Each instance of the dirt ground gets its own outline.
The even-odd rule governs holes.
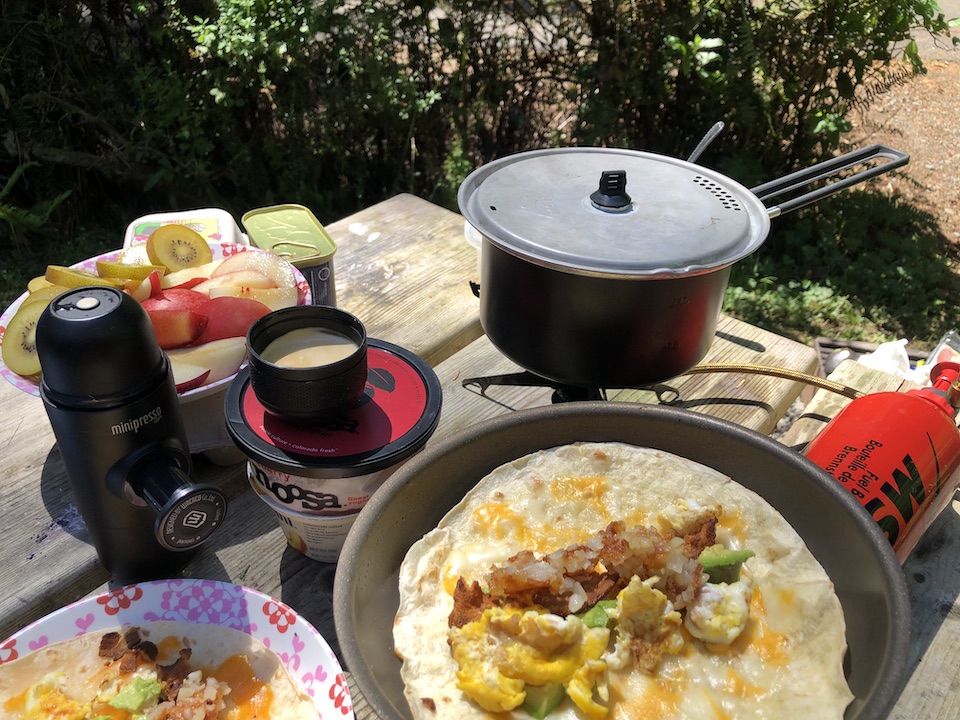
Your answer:
[[[927,73],[913,78],[875,97],[866,112],[853,114],[854,130],[847,136],[853,146],[880,143],[911,154],[910,163],[900,171],[882,176],[887,192],[898,192],[913,205],[934,215],[937,219],[942,233],[948,239],[960,244],[960,49],[953,49],[940,41],[935,45],[929,42],[921,47],[921,54],[927,67]],[[957,0],[950,0],[954,4],[960,6]]]

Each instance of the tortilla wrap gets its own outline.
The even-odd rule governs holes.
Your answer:
[[[317,714],[314,704],[287,672],[279,658],[258,640],[238,630],[216,626],[165,621],[158,621],[134,626],[140,638],[157,646],[158,654],[154,662],[143,661],[135,673],[118,670],[118,661],[100,655],[101,641],[110,630],[94,632],[52,644],[16,660],[0,665],[0,707],[6,720],[31,720],[49,715],[28,710],[27,696],[36,694],[37,684],[52,683],[58,688],[58,696],[82,705],[90,705],[108,682],[126,683],[132,675],[176,662],[182,649],[189,648],[189,670],[201,670],[204,680],[210,676],[231,689],[224,697],[225,707],[216,718],[224,720],[235,718],[267,717],[271,720],[316,720]],[[114,632],[126,635],[132,626],[118,626]],[[62,717],[86,719],[87,715],[63,713]],[[91,718],[100,716],[95,707],[87,712]],[[111,709],[112,717],[123,717],[123,712]],[[139,717],[138,713],[130,711],[130,718]]]
[[[661,527],[673,507],[714,504],[722,508],[716,527],[716,540],[727,547],[753,550],[756,554],[742,566],[754,586],[748,621],[739,639],[724,649],[687,636],[680,653],[664,655],[654,673],[632,667],[609,671],[609,718],[628,720],[647,718],[841,718],[852,697],[841,669],[846,649],[844,617],[832,583],[795,530],[763,498],[713,469],[669,453],[617,443],[580,443],[537,452],[498,468],[480,481],[406,556],[399,574],[400,603],[394,626],[394,643],[411,712],[417,719],[493,717],[459,690],[448,625],[457,578],[488,583],[490,569],[526,549],[540,556],[582,543],[612,522]],[[547,717],[559,720],[587,717],[568,697]],[[519,707],[494,717],[531,717]]]

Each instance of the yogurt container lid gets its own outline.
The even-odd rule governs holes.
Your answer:
[[[253,391],[247,367],[241,370],[231,384],[225,399],[225,417],[227,429],[236,444],[252,459],[268,467],[299,476],[333,478],[366,475],[404,461],[423,447],[434,431],[439,420],[442,396],[440,382],[431,367],[410,351],[385,341],[368,338],[368,373],[365,392],[356,408],[328,422],[309,427],[293,425],[266,412]]]

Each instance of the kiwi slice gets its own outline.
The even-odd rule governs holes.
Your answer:
[[[102,278],[98,275],[84,270],[55,265],[48,265],[45,274],[46,280],[53,284],[69,288],[73,288],[94,285],[104,285],[121,289],[124,285],[124,281],[116,278]]]
[[[39,357],[36,347],[36,324],[48,303],[38,301],[23,304],[9,321],[3,336],[3,341],[0,347],[0,354],[5,365],[13,372],[19,375],[27,377],[38,375],[41,370]]]
[[[29,294],[23,301],[20,310],[25,305],[36,302],[42,302],[45,306],[60,294],[68,290],[69,288],[57,285],[48,285]]]
[[[166,267],[161,265],[145,264],[130,264],[117,261],[97,260],[96,263],[97,273],[100,278],[116,278],[124,280],[132,280],[141,281],[147,278],[154,270],[158,271],[162,274],[166,271]]]
[[[208,244],[198,233],[185,225],[173,224],[166,224],[160,226],[151,234],[146,243],[147,254],[152,264],[161,265],[172,271],[202,265],[212,261],[212,253]]]

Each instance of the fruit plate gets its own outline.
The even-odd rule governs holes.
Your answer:
[[[227,242],[208,242],[214,260],[224,259],[242,252],[268,253],[267,251],[242,244]],[[223,391],[232,380],[235,374],[220,380],[180,393],[181,403],[187,402]],[[20,376],[9,369],[0,358],[0,374],[15,387],[34,396],[39,396],[39,385],[34,378]],[[70,266],[71,267],[95,273],[97,260],[116,261],[125,250],[114,250],[88,259]],[[0,316],[0,345],[3,340],[3,334],[11,319],[30,293],[22,293]],[[311,300],[308,282],[297,268],[293,267],[298,293],[298,305],[310,304]]]
[[[11,661],[51,644],[89,633],[113,629],[122,624],[144,624],[156,621],[170,621],[219,626],[241,631],[257,639],[278,656],[290,674],[313,700],[319,718],[349,720],[354,718],[351,698],[341,666],[327,642],[311,624],[282,602],[251,588],[217,581],[193,579],[169,579],[130,585],[89,597],[64,607],[22,629],[0,644],[0,664]]]

